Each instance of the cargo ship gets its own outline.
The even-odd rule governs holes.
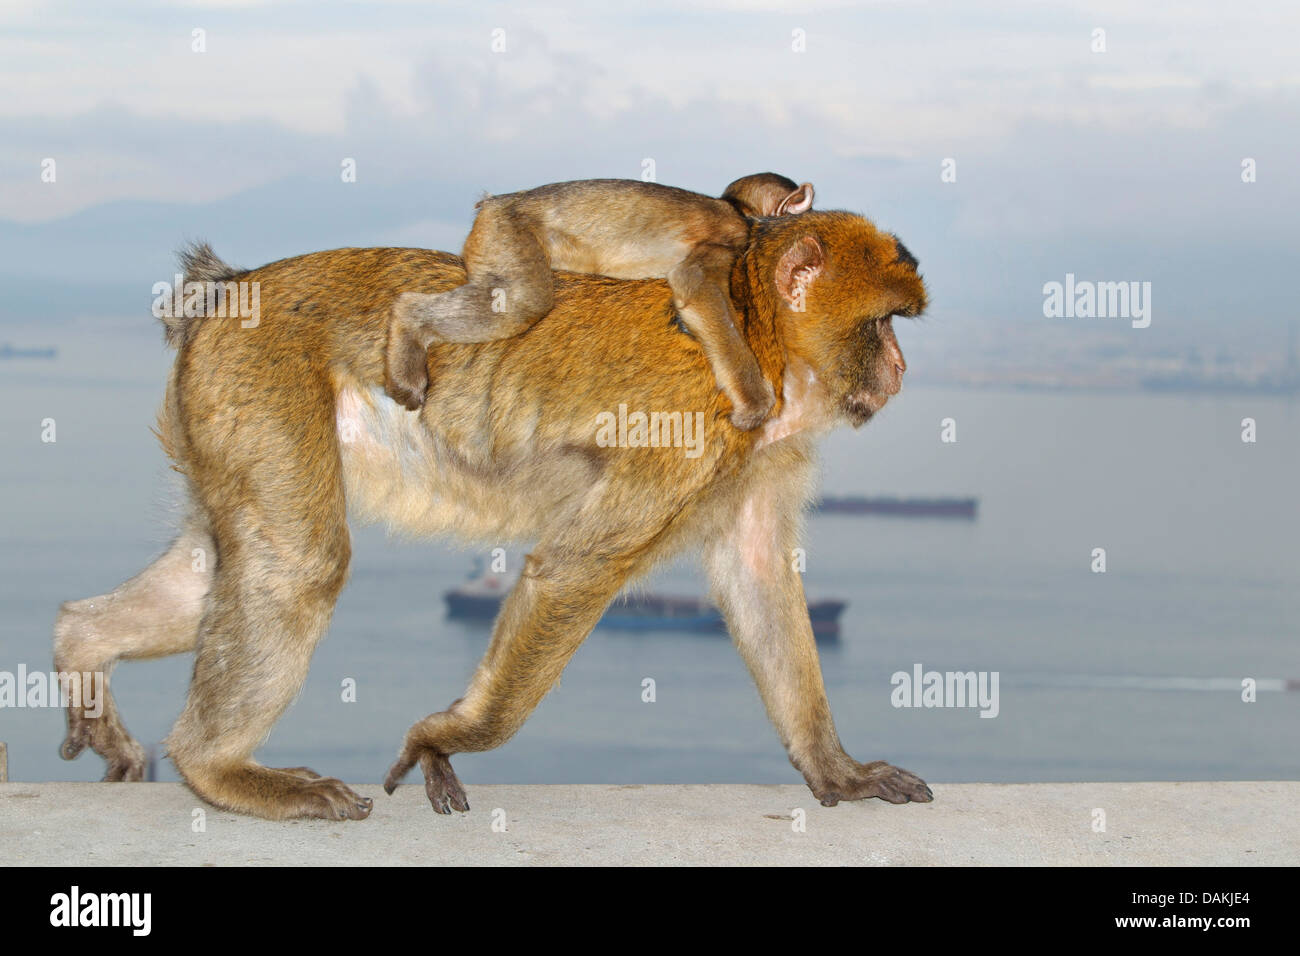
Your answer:
[[[910,498],[847,496],[842,497],[824,496],[813,509],[818,513],[857,515],[883,515],[909,517],[939,517],[972,520],[977,517],[978,500],[972,497],[950,498]]]
[[[53,359],[57,357],[57,351],[56,347],[18,348],[9,343],[2,343],[0,347],[0,359],[21,359],[25,358],[46,359]]]
[[[726,626],[720,611],[710,601],[693,597],[650,594],[628,594],[614,600],[597,626],[601,628],[624,631],[677,631],[726,634]],[[476,569],[467,581],[443,594],[449,619],[473,621],[493,621],[518,574],[494,573]],[[840,617],[847,604],[837,600],[809,601],[808,608],[814,634],[820,640],[836,641],[840,633]]]

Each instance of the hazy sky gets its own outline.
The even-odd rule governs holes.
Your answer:
[[[1294,166],[1300,143],[1299,5],[1284,3],[782,3],[717,0],[592,5],[398,2],[78,2],[7,0],[0,7],[0,225],[48,223],[113,199],[212,204],[261,188],[288,197],[297,183],[341,190],[340,162],[356,159],[359,188],[412,189],[411,198],[363,223],[347,211],[302,236],[279,208],[263,222],[241,216],[251,236],[230,257],[243,261],[310,251],[301,245],[396,243],[458,247],[479,191],[508,191],[556,179],[640,175],[644,158],[655,160],[658,181],[716,192],[738,175],[769,168],[818,183],[819,206],[860,210],[899,232],[918,255],[936,292],[935,309],[1032,311],[1043,283],[1073,269],[1103,278],[1156,281],[1166,326],[1172,311],[1201,320],[1259,320],[1290,299],[1285,280],[1300,248],[1293,227],[1300,209]],[[197,210],[151,240],[163,252],[216,219]],[[32,249],[42,233],[10,231],[0,251]],[[55,245],[20,269],[25,276],[59,254]],[[1244,157],[1257,161],[1258,183],[1240,182]],[[41,182],[41,160],[57,161],[57,183]],[[957,182],[940,182],[941,162],[956,159]],[[194,29],[205,30],[205,53],[192,51]],[[1092,52],[1095,28],[1105,29],[1105,52]],[[497,29],[504,31],[505,52],[491,50]]]

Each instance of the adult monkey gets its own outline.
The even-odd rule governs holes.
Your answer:
[[[732,300],[748,343],[779,394],[773,417],[755,432],[732,428],[699,343],[678,331],[667,283],[560,274],[555,307],[527,336],[485,344],[435,347],[428,355],[432,401],[412,416],[382,392],[386,321],[393,298],[406,289],[440,292],[464,281],[459,259],[441,252],[399,249],[357,249],[311,254],[240,274],[201,247],[187,254],[189,280],[260,282],[261,320],[248,329],[240,318],[166,319],[168,336],[179,348],[158,427],[166,450],[188,480],[194,505],[180,537],[153,565],[109,595],[63,605],[55,628],[55,659],[60,671],[109,671],[117,661],[198,649],[189,698],[168,740],[170,755],[189,787],[216,806],[269,818],[363,818],[372,804],[339,781],[304,769],[263,768],[251,756],[298,691],[346,576],[350,552],[345,507],[411,532],[448,533],[487,541],[536,540],[520,580],[503,605],[488,652],[461,700],[413,725],[385,784],[389,790],[418,762],[435,811],[469,808],[448,760],[453,753],[495,748],[517,731],[622,587],[656,562],[691,546],[700,549],[718,602],[790,757],[822,804],[876,796],[892,802],[932,799],[921,778],[883,762],[858,763],[843,750],[830,716],[801,581],[790,562],[814,479],[816,437],[840,420],[860,427],[898,391],[905,368],[890,318],[920,314],[927,297],[914,260],[896,238],[845,212],[823,212],[759,221],[731,276]],[[619,407],[706,413],[706,434],[697,457],[678,447],[604,447],[595,440],[598,416]],[[144,759],[106,690],[100,720],[72,708],[62,754],[70,759],[87,745],[109,761],[108,779],[141,779]],[[191,556],[196,547],[215,557],[196,571]]]
[[[748,239],[750,218],[803,214],[813,206],[814,188],[771,172],[746,176],[729,184],[720,199],[657,183],[618,179],[584,180],[550,184],[527,191],[486,197],[477,204],[478,213],[462,253],[468,281],[436,296],[411,290],[395,299],[389,333],[386,372],[387,394],[413,411],[423,405],[428,384],[427,349],[437,343],[477,343],[520,335],[551,309],[554,299],[554,268],[627,279],[667,278],[680,321],[700,342],[719,386],[732,401],[731,422],[745,431],[759,426],[771,409],[776,397],[737,325],[727,288],[734,261]]]

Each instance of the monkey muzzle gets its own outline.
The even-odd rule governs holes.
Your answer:
[[[863,389],[851,393],[843,400],[843,410],[853,428],[858,428],[865,424],[888,402],[890,395],[883,392],[869,391]]]

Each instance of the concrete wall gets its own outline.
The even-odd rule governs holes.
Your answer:
[[[178,784],[0,783],[0,862],[30,865],[218,865],[658,864],[1235,865],[1300,865],[1300,782],[1214,782],[1210,783],[992,784],[934,785],[934,803],[893,806],[875,800],[823,809],[803,786],[468,786],[471,813],[443,817],[432,812],[420,785],[404,785],[390,798],[376,785],[355,788],[376,801],[371,818],[358,822],[266,822],[214,810]]]

